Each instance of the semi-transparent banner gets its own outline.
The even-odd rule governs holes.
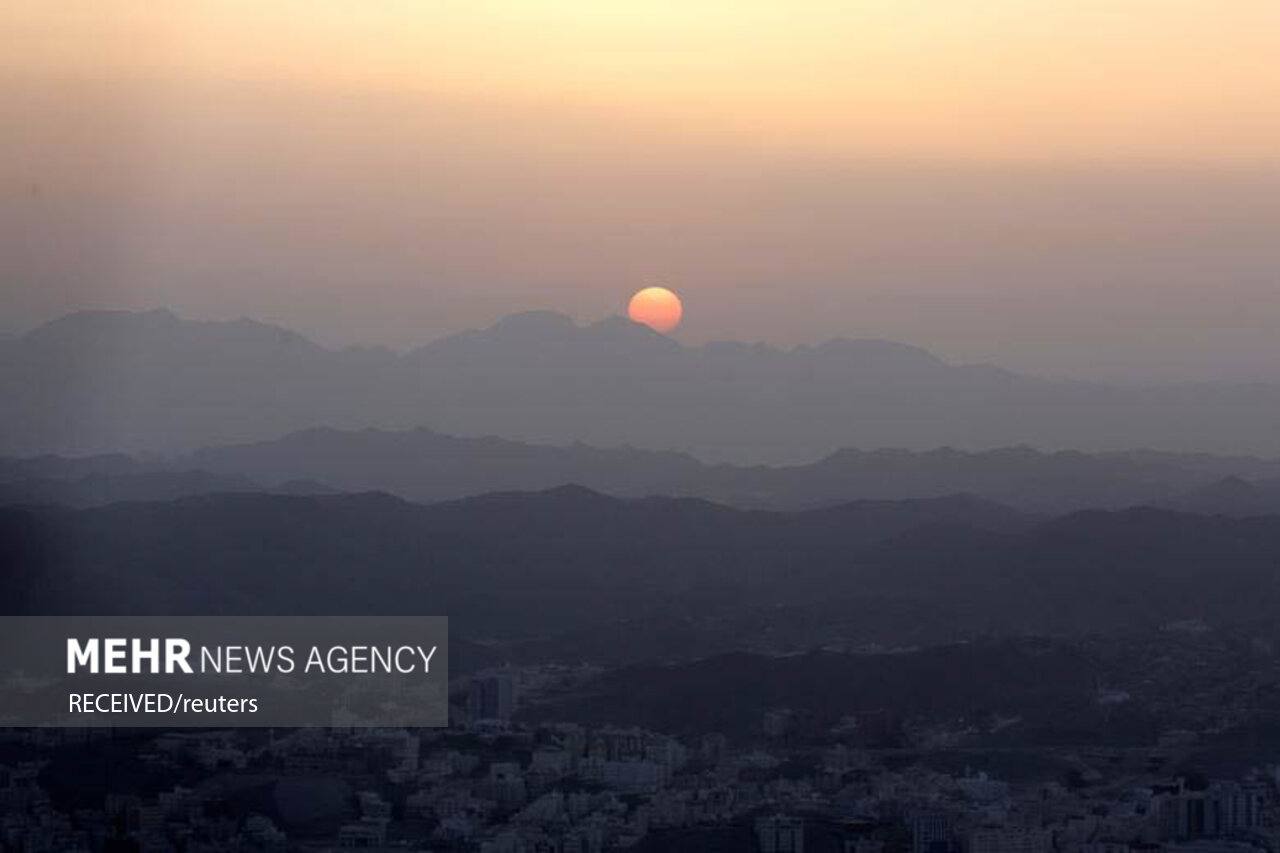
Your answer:
[[[427,727],[448,725],[448,619],[440,616],[400,617],[203,616],[199,617],[53,616],[0,616],[0,726],[252,727],[257,726]]]

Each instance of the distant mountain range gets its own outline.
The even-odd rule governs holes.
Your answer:
[[[1057,718],[1083,729],[1085,721],[1100,728],[1105,711],[1094,700],[1100,669],[1114,677],[1117,667],[1101,665],[1093,649],[1066,642],[1013,639],[881,654],[854,655],[816,652],[781,657],[732,653],[675,665],[638,665],[605,673],[578,694],[529,712],[536,718],[606,721],[686,734],[716,731],[742,737],[755,734],[767,712],[788,709],[779,724],[793,731],[837,727],[843,715],[875,709],[885,716],[864,714],[863,725],[846,725],[845,736],[853,742],[882,741],[892,733],[873,724],[904,719],[965,719],[988,726],[1002,712],[1019,723],[1021,737]]]
[[[838,728],[846,745],[907,746],[901,722],[918,732],[925,721],[940,723],[957,770],[981,762],[989,772],[1019,764],[1032,748],[1042,760],[1056,753],[1069,767],[1082,746],[1104,743],[1157,744],[1165,733],[1192,725],[1204,708],[1232,703],[1231,696],[1249,696],[1241,712],[1247,721],[1208,735],[1197,746],[1197,758],[1212,748],[1216,759],[1249,767],[1262,742],[1273,752],[1280,744],[1272,721],[1280,707],[1274,692],[1256,688],[1260,672],[1272,671],[1275,629],[1251,626],[1238,630],[1214,630],[1197,622],[1103,638],[982,638],[946,646],[841,653],[824,649],[784,655],[728,653],[683,662],[638,664],[608,671],[525,712],[533,719],[635,726],[684,734],[715,732],[758,742],[764,720],[770,720],[775,737],[792,740]],[[1186,763],[1186,752],[1172,760]]]
[[[555,444],[582,442],[686,451],[710,461],[791,463],[818,458],[838,447],[979,448],[1022,444],[1095,450],[1140,447],[1280,455],[1280,385],[1126,387],[1037,379],[989,366],[954,366],[917,347],[892,342],[840,340],[789,349],[728,341],[688,347],[616,316],[585,327],[550,311],[514,315],[485,330],[464,332],[401,355],[378,348],[326,349],[289,330],[255,321],[195,322],[154,310],[146,313],[87,312],[70,315],[0,344],[0,395],[7,411],[0,423],[0,453],[186,452],[207,445],[259,441],[309,427],[408,428],[423,424],[457,435],[497,434],[521,441]]]
[[[1230,476],[1224,479],[1191,491],[1161,503],[1163,506],[1187,512],[1241,516],[1280,515],[1280,478],[1275,478],[1250,481],[1237,476]]]
[[[854,503],[796,514],[738,510],[690,499],[618,500],[574,486],[538,493],[500,495],[422,506],[379,494],[325,496],[213,495],[160,503],[125,503],[90,509],[0,509],[0,602],[9,613],[448,613],[455,637],[495,642],[494,648],[558,659],[638,659],[709,654],[734,648],[767,650],[830,643],[925,643],[989,634],[1078,634],[1143,629],[1195,618],[1218,624],[1272,620],[1280,604],[1280,519],[1208,517],[1151,509],[1081,513],[1048,522],[973,498]]]
[[[860,500],[928,499],[966,493],[1032,513],[1056,514],[1088,508],[1117,509],[1146,504],[1206,514],[1253,515],[1280,514],[1280,460],[1142,451],[1087,454],[1076,452],[1045,453],[1022,447],[972,453],[948,448],[926,451],[845,449],[810,464],[790,466],[707,465],[686,454],[623,448],[536,445],[495,438],[459,438],[421,428],[402,431],[316,429],[303,430],[271,441],[209,447],[168,460],[125,456],[0,458],[0,504],[51,504],[87,506],[130,500],[163,500],[219,492],[265,492],[299,494],[380,491],[418,502],[437,502],[502,491],[536,491],[575,483],[615,497],[696,497],[736,507],[801,510]]]

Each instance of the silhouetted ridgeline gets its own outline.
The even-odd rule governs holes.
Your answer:
[[[617,500],[574,486],[533,494],[501,494],[427,507],[376,494],[307,497],[215,495],[162,503],[119,504],[97,509],[0,510],[5,575],[0,598],[12,613],[417,613],[448,612],[458,638],[489,638],[540,649],[539,656],[576,659],[712,653],[715,649],[829,642],[920,642],[991,633],[1073,633],[1147,628],[1187,618],[1226,624],[1271,618],[1280,604],[1280,519],[1194,516],[1155,509],[1080,513],[1048,522],[973,498],[857,503],[795,514],[736,510],[696,500]]]
[[[1280,455],[1280,386],[1192,385],[1138,388],[1041,380],[989,366],[953,366],[916,347],[891,342],[838,340],[790,349],[726,342],[689,347],[617,317],[584,327],[549,311],[515,315],[486,330],[461,333],[401,355],[378,348],[325,349],[289,330],[248,320],[224,323],[183,321],[165,310],[145,313],[91,312],[70,315],[0,345],[0,393],[8,415],[0,423],[0,452],[12,455],[117,451],[186,451],[203,445],[261,440],[322,424],[341,428],[410,427],[425,424],[455,434],[500,434],[513,439],[560,444],[574,442],[687,450],[709,460],[792,462],[820,457],[838,446],[983,447],[1023,444],[1091,449],[1150,447]]]
[[[844,449],[808,465],[782,466],[706,465],[685,454],[624,448],[534,445],[495,438],[461,438],[428,431],[339,430],[307,429],[272,441],[207,448],[171,460],[135,459],[127,456],[0,458],[0,504],[53,504],[87,506],[127,500],[161,500],[214,492],[257,491],[299,494],[382,491],[413,501],[436,502],[500,491],[534,491],[575,483],[618,497],[670,496],[697,497],[744,508],[807,509],[862,499],[883,500],[930,498],[966,493],[1033,512],[1061,513],[1080,509],[1159,505],[1196,512],[1244,516],[1280,513],[1280,462],[1249,457],[1224,457],[1144,451],[1089,454],[1074,452],[1044,453],[1023,447],[971,453],[947,448],[929,451]]]
[[[272,484],[311,479],[345,491],[382,490],[411,500],[436,501],[506,490],[538,490],[573,483],[624,498],[656,495],[697,497],[740,507],[803,509],[862,499],[887,500],[942,497],[963,492],[1027,510],[1054,513],[1086,508],[1114,508],[1167,503],[1190,511],[1247,515],[1280,512],[1280,505],[1267,481],[1280,475],[1280,462],[1255,458],[1161,453],[1147,451],[1088,454],[1076,452],[1043,453],[1024,447],[970,453],[949,448],[928,451],[844,449],[810,464],[790,466],[705,465],[685,454],[623,448],[601,449],[579,444],[565,447],[531,445],[494,438],[458,438],[420,429],[399,432],[312,429],[273,441],[204,449],[179,460],[179,465]],[[1226,477],[1234,484],[1228,495],[1219,485]]]

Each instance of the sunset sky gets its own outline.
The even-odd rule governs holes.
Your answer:
[[[1274,235],[1280,227],[1280,62],[1275,57],[1280,5],[1262,0],[940,0],[763,2],[506,0],[457,2],[0,2],[0,178],[0,331],[14,332],[74,307],[169,307],[194,317],[270,317],[333,344],[360,341],[407,345],[525,308],[557,308],[585,320],[621,311],[637,287],[664,283],[686,298],[685,339],[729,337],[791,343],[842,334],[910,339],[951,356],[1074,375],[1255,377],[1280,355],[1280,252]]]

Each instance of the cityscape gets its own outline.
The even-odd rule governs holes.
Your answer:
[[[0,853],[1280,853],[1280,1],[1249,0],[0,0]]]

